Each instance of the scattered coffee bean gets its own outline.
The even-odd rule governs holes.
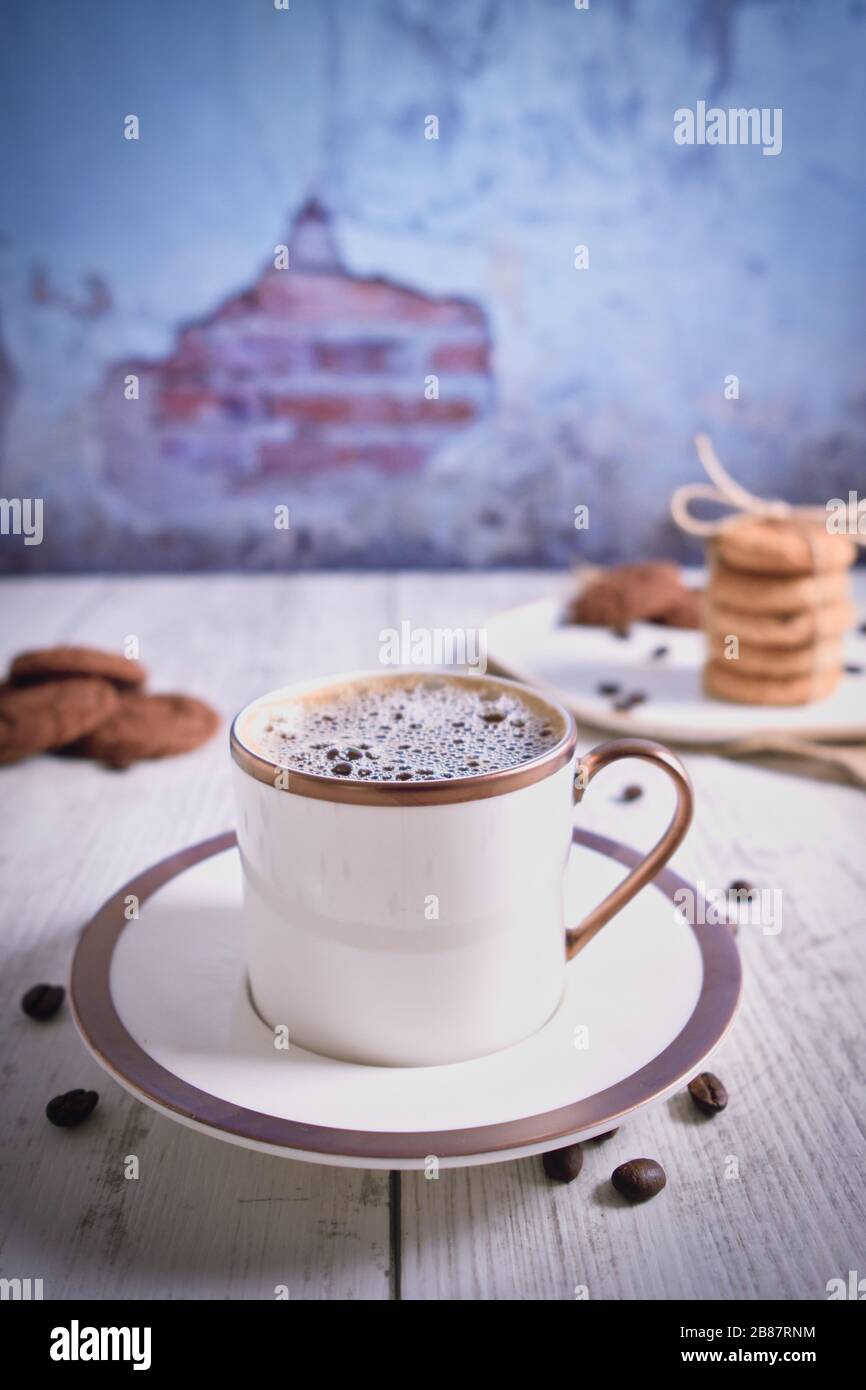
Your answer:
[[[602,682],[597,687],[597,693],[606,697],[612,697],[620,693],[621,688],[618,683],[610,682]]]
[[[854,675],[859,675],[863,674],[864,669],[861,665],[853,664],[846,664],[844,667],[845,674]]]
[[[59,1127],[74,1127],[86,1120],[95,1108],[99,1099],[98,1092],[76,1089],[51,1099],[46,1106],[46,1116],[51,1123]]]
[[[645,702],[648,698],[645,692],[636,691],[630,693],[618,700],[614,701],[614,709],[618,711],[627,711]]]
[[[725,1109],[728,1103],[728,1094],[724,1085],[713,1073],[703,1072],[696,1077],[688,1084],[688,1091],[693,1102],[700,1111],[708,1115],[714,1115]]]
[[[21,1001],[21,1009],[31,1018],[38,1021],[46,1021],[52,1018],[58,1011],[65,997],[65,991],[63,987],[50,985],[44,983],[33,986],[26,992]]]
[[[640,798],[643,794],[643,790],[640,785],[632,784],[625,787],[622,791],[618,799],[622,802],[631,802]]]
[[[557,1150],[548,1152],[543,1155],[543,1165],[546,1175],[551,1179],[566,1183],[573,1181],[581,1171],[583,1160],[582,1148],[579,1142]]]
[[[640,1158],[624,1163],[614,1170],[611,1179],[614,1188],[623,1196],[634,1203],[648,1200],[662,1190],[666,1184],[666,1176],[664,1170],[656,1160],[645,1158]]]
[[[743,880],[735,880],[729,886],[728,892],[736,894],[741,901],[752,901],[756,895],[757,891],[754,886],[747,881]]]
[[[669,647],[665,645],[661,645],[654,649],[651,655],[651,660],[660,660],[669,655]]]
[[[592,1142],[601,1143],[606,1141],[618,1133],[618,1128],[615,1128],[599,1135],[593,1136]]]

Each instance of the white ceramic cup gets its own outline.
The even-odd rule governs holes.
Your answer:
[[[555,732],[555,743],[542,756],[508,769],[444,781],[370,783],[285,770],[261,755],[254,734],[276,709],[333,686],[384,678],[380,671],[306,682],[261,697],[243,709],[232,725],[231,745],[243,879],[249,985],[257,1012],[270,1027],[286,1027],[290,1043],[341,1060],[393,1066],[424,1066],[458,1062],[494,1052],[530,1036],[554,1014],[564,993],[566,963],[662,867],[685,835],[691,816],[691,791],[686,771],[673,753],[647,740],[619,739],[602,745],[577,763],[575,720],[562,706],[525,687],[498,678],[448,674],[447,679],[513,688],[542,709]],[[622,757],[638,757],[663,766],[677,785],[677,808],[669,828],[649,855],[574,931],[565,930],[562,887],[572,836],[572,808],[598,769]]]

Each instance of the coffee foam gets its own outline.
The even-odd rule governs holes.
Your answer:
[[[381,783],[451,780],[500,771],[529,762],[551,750],[565,734],[563,716],[532,694],[487,677],[468,679],[436,675],[394,674],[366,678],[327,687],[310,694],[274,699],[255,706],[241,723],[240,736],[246,747],[275,766],[341,781]]]

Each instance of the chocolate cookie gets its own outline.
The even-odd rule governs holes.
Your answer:
[[[841,673],[838,668],[816,672],[812,675],[793,676],[777,679],[755,675],[741,674],[736,669],[736,661],[724,662],[710,662],[704,670],[704,686],[706,693],[726,701],[765,706],[788,706],[801,705],[822,699],[832,694],[839,682]]]
[[[710,593],[714,602],[724,607],[756,614],[787,614],[838,602],[846,598],[849,588],[848,574],[843,570],[831,571],[815,575],[784,577],[748,574],[729,569],[719,563],[712,568],[710,583]]]
[[[848,568],[856,557],[856,546],[848,537],[830,533],[821,525],[752,518],[744,518],[728,525],[717,538],[716,547],[718,558],[731,569],[777,576],[803,576]]]
[[[724,607],[708,597],[704,607],[704,626],[709,634],[734,635],[742,642],[773,648],[798,648],[819,641],[839,637],[856,622],[856,610],[849,602],[841,602],[786,615],[777,615],[743,612]]]
[[[700,629],[702,625],[702,612],[704,597],[704,590],[690,589],[683,586],[679,596],[653,620],[665,626],[684,629]]]
[[[752,675],[777,679],[805,675],[834,668],[841,670],[843,663],[842,643],[838,638],[799,647],[777,648],[740,641],[736,649],[737,656],[729,655],[732,647],[723,634],[708,634],[708,659],[729,666],[741,675]]]
[[[16,687],[8,684],[0,688],[0,763],[10,763],[35,754],[63,747],[89,733],[110,718],[120,703],[120,697],[112,685],[98,678],[71,677],[60,680],[47,681],[31,686]]]
[[[83,755],[95,758],[114,768],[124,768],[139,760],[164,757],[190,751],[202,744],[214,733],[220,722],[218,714],[203,701],[180,694],[151,695],[132,693],[122,697],[110,718],[78,743],[76,751]]]
[[[13,660],[8,677],[13,684],[22,685],[63,678],[98,677],[109,681],[120,688],[138,688],[145,682],[147,672],[140,662],[115,653],[82,646],[65,645],[22,653]]]
[[[626,627],[632,622],[653,618],[671,606],[681,593],[682,587],[678,566],[665,562],[617,566],[591,581],[572,603],[569,613],[570,621],[595,626]]]

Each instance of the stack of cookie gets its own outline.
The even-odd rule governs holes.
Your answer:
[[[60,750],[99,761],[113,768],[124,768],[139,760],[191,751],[211,736],[219,725],[219,715],[202,701],[185,695],[144,693],[146,672],[141,663],[118,654],[85,647],[65,646],[23,653],[13,660],[6,681],[0,684],[0,764],[8,764],[39,753]]]
[[[704,680],[706,693],[721,699],[742,703],[766,705],[797,705],[828,697],[838,685],[843,669],[843,637],[857,617],[849,596],[849,570],[857,549],[848,537],[829,533],[820,524],[740,517],[725,527],[709,546],[710,576],[703,613],[708,646]]]

